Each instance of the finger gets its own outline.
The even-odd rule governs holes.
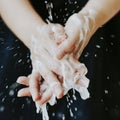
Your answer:
[[[52,96],[52,90],[51,89],[47,89],[42,95],[40,100],[36,101],[37,104],[41,106],[42,104],[43,106],[43,104],[48,102]]]
[[[50,88],[51,88],[54,94],[55,95],[56,95],[58,99],[62,98],[64,95],[63,89],[61,92],[60,89],[61,91],[61,87],[60,83],[56,82],[58,83],[54,83],[50,84]]]
[[[80,85],[80,86],[88,88],[89,84],[89,79],[86,77],[82,77],[84,78],[79,78],[76,82],[76,84]]]
[[[83,50],[82,44],[83,46],[83,41],[81,41],[78,46],[74,51],[75,52],[73,52],[76,59],[80,59],[79,58]]]
[[[40,91],[40,83],[41,77],[39,73],[32,73],[32,74],[29,81],[29,85],[30,91],[34,102],[35,101],[36,101],[40,99],[41,98]]]
[[[54,38],[57,44],[59,44],[67,38],[67,35],[66,34],[63,26],[59,24],[54,24],[56,25],[52,25],[52,30],[54,34]]]
[[[23,88],[20,90],[18,92],[17,96],[20,97],[31,96],[31,94],[28,86],[27,88]]]
[[[24,76],[22,76],[17,79],[17,83],[24,85],[29,86],[29,78]]]
[[[57,57],[58,59],[62,59],[65,55],[72,52],[75,47],[75,43],[71,43],[73,42],[69,43],[69,40],[67,39],[59,45],[57,52]]]
[[[45,81],[46,79],[46,83],[47,82],[49,86],[52,86],[54,91],[53,91],[56,97],[59,98],[63,95],[63,89],[58,79],[56,78],[58,77],[45,66],[42,64],[40,69],[40,73],[44,79]],[[56,93],[55,88],[56,87],[57,91]],[[54,86],[55,85],[56,85],[58,86]]]

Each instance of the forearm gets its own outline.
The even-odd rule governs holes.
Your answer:
[[[2,18],[11,30],[16,34],[18,38],[20,38],[24,44],[28,47],[30,47],[31,39],[31,34],[36,31],[37,26],[41,26],[41,25],[45,24],[43,20],[40,17],[35,11],[29,2],[29,0],[0,0],[0,14]]]
[[[85,13],[90,10],[94,10],[96,13],[95,17],[94,15],[95,19],[94,17],[95,23],[93,24],[97,27],[99,27],[105,23],[113,17],[120,9],[120,0],[89,0],[85,7],[82,9],[83,10],[79,12],[79,14],[82,13],[80,12]]]

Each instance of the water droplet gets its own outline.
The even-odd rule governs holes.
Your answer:
[[[105,107],[105,111],[108,111],[108,107]]]
[[[65,12],[66,11],[69,9],[65,8]]]
[[[4,106],[0,106],[0,112],[2,112],[6,109],[5,108]]]
[[[75,109],[76,112],[78,110],[76,106]]]
[[[87,51],[84,56],[84,57],[88,57],[89,55],[89,53]]]
[[[107,76],[107,80],[111,79],[109,78],[111,77]]]
[[[118,81],[118,85],[120,86],[120,81]]]
[[[13,104],[15,102],[15,98],[13,98],[12,101]]]
[[[69,113],[70,111],[70,116],[73,117],[74,116],[72,110],[70,108]]]
[[[0,68],[1,69],[3,69],[4,66],[2,65]]]
[[[13,50],[15,48],[13,47],[7,46],[6,49],[9,50]]]
[[[26,105],[22,104],[21,109],[24,109],[24,106]]]
[[[7,84],[5,88],[8,89],[9,86]]]
[[[63,113],[62,120],[65,120],[65,115]]]
[[[101,40],[105,39],[103,38],[105,37],[100,37]]]
[[[105,51],[108,52],[108,48],[106,48]]]
[[[77,4],[77,2],[76,0],[74,4]]]
[[[10,90],[9,92],[9,96],[13,96],[14,94],[14,90]]]
[[[18,63],[22,62],[22,59],[21,59],[17,61],[19,62]]]
[[[26,97],[27,104],[30,104],[31,102],[31,100],[27,98]]]
[[[53,118],[55,115],[54,111],[52,114]]]
[[[2,99],[2,102],[4,102],[6,98],[6,97],[5,95]]]
[[[99,100],[102,102],[103,102],[103,99]]]
[[[73,103],[73,100],[70,100],[70,103]]]
[[[113,34],[110,35],[111,38],[115,38],[115,35]]]
[[[104,94],[108,94],[108,90],[103,91],[106,93]]]
[[[19,53],[16,53],[12,56],[16,57],[18,54]]]
[[[114,45],[112,41],[110,44],[112,47]]]
[[[98,55],[96,54],[94,54],[94,56],[96,59]]]
[[[101,48],[101,46],[100,45],[96,45],[96,48]]]

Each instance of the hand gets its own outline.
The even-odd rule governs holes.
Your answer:
[[[57,91],[54,91],[57,98],[61,98],[63,95],[63,89],[59,80],[58,79],[61,75],[60,63],[59,62],[54,56],[55,56],[55,52],[54,48],[56,48],[57,44],[55,42],[56,39],[61,39],[66,36],[62,33],[64,33],[64,30],[62,26],[57,24],[47,24],[41,27],[42,28],[37,28],[37,32],[35,32],[32,36],[32,41],[30,49],[31,53],[31,57],[32,63],[33,68],[31,76],[33,76],[32,79],[35,80],[36,80],[36,77],[34,77],[34,73],[40,72],[38,73],[41,74],[44,79],[50,86],[54,84],[57,84],[57,86],[52,86],[54,87],[59,91],[55,92]],[[37,99],[35,96],[34,98],[34,92],[31,92],[32,96],[33,96],[33,100]],[[40,90],[36,89],[37,91],[36,93],[39,93],[39,91]],[[41,97],[37,94],[37,96],[38,98]]]
[[[81,63],[80,63],[71,56],[72,57],[68,57],[67,61],[64,59],[61,60],[62,64],[61,66],[63,74],[63,78],[59,78],[61,84],[64,89],[64,90],[61,95],[61,98],[64,95],[72,88],[76,89],[79,93],[80,92],[82,98],[85,99],[89,97],[89,94],[86,88],[88,87],[89,81],[85,76],[87,72],[87,70],[83,63],[82,65]],[[32,96],[33,100],[38,104],[36,105],[40,105],[40,106],[48,101],[52,106],[55,102],[52,102],[52,105],[51,102],[51,98],[55,98],[54,97],[54,95],[56,96],[55,92],[58,93],[59,93],[59,83],[52,82],[54,83],[49,84],[45,81],[42,80],[40,75],[38,74],[40,73],[33,73],[28,77],[19,77],[17,81],[19,83],[28,86],[27,88],[24,88],[19,91],[18,94],[19,97],[28,96]],[[54,101],[56,100],[52,99]]]
[[[69,53],[70,54],[71,52],[74,56],[74,57],[78,59],[80,56],[83,50],[87,44],[89,40],[92,35],[94,30],[93,21],[94,21],[92,17],[94,16],[80,13],[78,14],[74,14],[71,16],[70,17],[66,23],[65,28],[65,32],[67,36],[67,38],[60,42],[59,47],[58,45],[58,50],[57,57],[58,59],[62,59],[65,55]]]
[[[88,87],[89,81],[90,80],[86,79],[85,75],[87,71],[86,67],[82,64],[80,63],[75,59],[74,59],[72,55],[67,55],[64,59],[60,60],[57,60],[55,56],[54,58],[55,55],[52,56],[52,54],[50,52],[43,49],[42,49],[42,45],[40,48],[38,46],[38,50],[40,50],[42,51],[37,51],[37,50],[36,48],[32,49],[34,50],[33,52],[37,54],[34,59],[32,59],[33,66],[33,70],[32,74],[38,72],[40,73],[50,87],[51,85],[53,90],[56,87],[57,91],[56,94],[54,90],[51,97],[51,94],[47,96],[46,97],[44,101],[46,102],[50,100],[50,98],[54,95],[60,98],[64,95],[62,94],[66,94],[68,90],[72,88],[72,87],[82,94],[80,86],[84,86],[81,88],[85,88],[85,90],[87,93],[85,96],[83,93],[82,98],[85,99],[89,96],[89,95],[86,89]],[[33,98],[34,102],[36,100],[34,96],[35,90],[37,93],[41,92],[37,89],[39,88],[32,90],[30,86],[30,88],[31,94]],[[58,66],[60,67],[54,72],[50,69]],[[59,82],[58,79],[59,76],[59,81],[61,77],[62,79],[63,77],[63,82],[61,87],[60,81]],[[37,77],[32,77],[33,80],[34,78],[33,82],[39,80],[35,80],[36,78]],[[49,65],[50,64],[55,65],[54,67]],[[38,98],[40,98],[40,95],[37,94]],[[56,37],[60,38],[58,33],[58,35]],[[57,42],[57,44],[60,44],[60,42]],[[65,91],[63,91],[62,87],[63,87]],[[38,54],[40,52],[43,54]],[[61,34],[63,34],[62,31]],[[37,41],[35,40],[34,40],[35,42]],[[29,85],[32,86],[32,84]],[[57,86],[53,86],[54,85],[55,85]],[[48,60],[49,58],[49,62]],[[55,44],[55,41],[54,42]]]
[[[22,84],[28,87],[24,88],[22,88],[22,89],[18,91],[18,97],[31,96],[32,96],[33,101],[40,105],[40,106],[49,101],[54,93],[54,88],[56,92],[57,93],[59,89],[57,88],[58,84],[59,83],[54,84],[50,86],[49,87],[49,83],[48,85],[47,82],[42,79],[39,73],[34,73],[34,74],[27,76],[29,77],[22,76],[17,79],[17,82],[20,84]]]

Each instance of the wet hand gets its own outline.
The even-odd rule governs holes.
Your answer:
[[[29,77],[22,76],[18,78],[17,82],[20,84],[22,84],[26,86],[26,88],[23,88],[18,91],[18,97],[31,96],[32,96],[33,101],[37,103],[40,106],[44,104],[49,101],[54,93],[53,91],[56,90],[57,95],[59,92],[59,88],[60,90],[59,85],[61,83],[54,83],[53,85],[53,82],[50,86],[46,81],[45,82],[42,78],[39,73],[35,73],[28,76]],[[59,98],[60,98],[64,95],[63,94],[62,92],[60,96],[59,94]]]
[[[71,16],[70,17],[66,23],[65,28],[65,32],[67,36],[67,38],[62,41],[61,42],[58,47],[57,53],[57,57],[58,59],[62,59],[66,54],[70,54],[72,53],[74,57],[78,59],[80,56],[83,50],[87,44],[92,34],[91,31],[92,31],[92,27],[93,27],[91,23],[92,23],[92,18],[89,17],[89,16],[82,14],[74,14]]]

